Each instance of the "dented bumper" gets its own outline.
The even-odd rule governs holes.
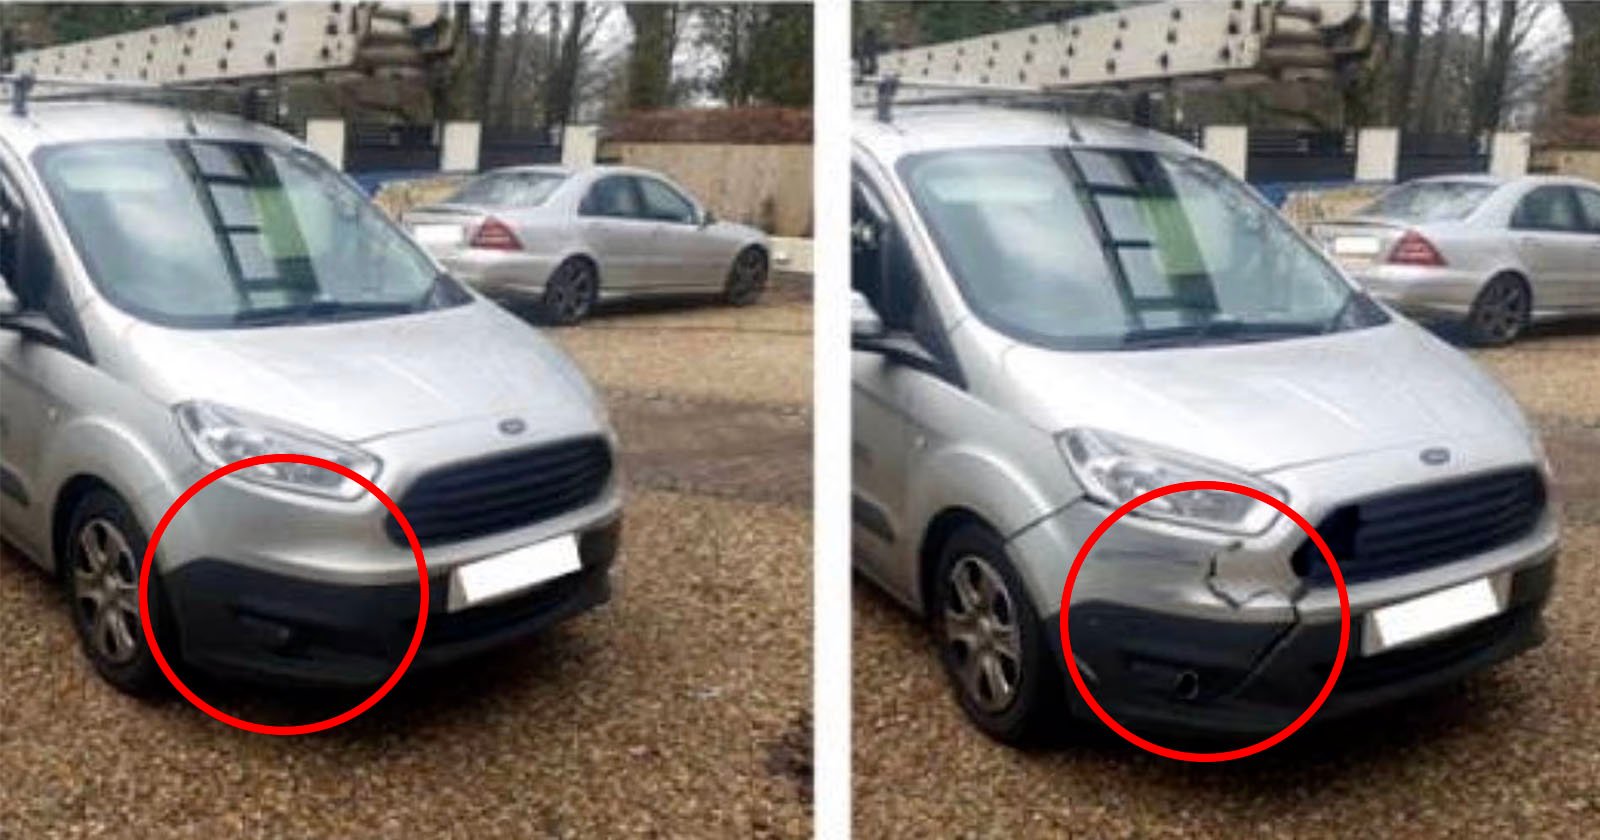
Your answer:
[[[1112,716],[1142,735],[1173,731],[1217,735],[1271,734],[1292,721],[1313,701],[1329,674],[1337,649],[1340,609],[1336,588],[1297,572],[1291,559],[1307,538],[1285,517],[1259,536],[1235,537],[1126,516],[1104,534],[1081,568],[1071,594],[1070,617],[1074,660],[1095,698]],[[1560,538],[1554,510],[1547,510],[1524,536],[1474,555],[1393,575],[1350,582],[1351,634],[1347,658],[1335,691],[1316,719],[1322,721],[1442,685],[1536,645],[1542,638],[1540,615],[1549,590]],[[1064,579],[1083,541],[1111,511],[1082,500],[1012,536],[1008,547],[1028,586],[1063,670],[1058,625]],[[1366,619],[1372,611],[1485,577],[1506,594],[1504,609],[1493,617],[1372,655],[1362,654]],[[1308,504],[1300,512],[1316,523],[1334,507]]]

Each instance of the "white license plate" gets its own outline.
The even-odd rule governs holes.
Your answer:
[[[462,230],[460,226],[444,224],[419,224],[412,227],[412,234],[419,243],[431,245],[451,245],[460,243],[462,239]]]
[[[1337,256],[1363,257],[1372,257],[1378,253],[1380,246],[1379,238],[1368,236],[1346,236],[1334,238],[1333,251]]]
[[[576,537],[566,535],[513,550],[503,554],[459,566],[450,573],[448,610],[454,612],[520,593],[541,584],[580,570],[581,566]]]
[[[1363,628],[1362,655],[1372,655],[1434,637],[1498,614],[1505,609],[1504,586],[1497,586],[1487,577],[1470,582],[1374,610],[1366,615]]]

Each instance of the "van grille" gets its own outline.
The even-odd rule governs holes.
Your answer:
[[[595,500],[604,489],[612,471],[610,447],[599,437],[586,437],[455,464],[424,473],[399,499],[400,506],[422,545],[459,541],[530,525],[576,509]],[[406,545],[406,537],[392,515],[387,524],[388,536],[398,544]]]
[[[1334,556],[1347,583],[1413,571],[1488,551],[1516,540],[1533,530],[1543,512],[1546,500],[1544,483],[1535,468],[1519,468],[1436,484],[1362,501],[1336,510],[1317,527]],[[1331,573],[1319,550],[1307,539],[1293,556],[1294,571],[1315,583],[1331,583]]]

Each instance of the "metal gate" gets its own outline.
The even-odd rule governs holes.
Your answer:
[[[1400,137],[1397,180],[1403,181],[1436,175],[1488,172],[1489,167],[1488,145],[1483,137],[1466,134],[1431,134],[1403,132]]]
[[[1350,181],[1354,179],[1356,168],[1356,152],[1355,131],[1308,131],[1253,129],[1249,133],[1246,169],[1248,181],[1255,183]]]
[[[486,127],[480,137],[479,158],[479,169],[484,170],[511,166],[560,163],[562,150],[560,140],[561,130],[555,129],[512,130]]]
[[[350,124],[346,132],[344,170],[350,173],[397,172],[436,172],[440,169],[441,153],[435,126],[425,125]]]

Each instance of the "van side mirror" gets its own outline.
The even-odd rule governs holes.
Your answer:
[[[882,338],[886,331],[882,319],[870,302],[859,290],[852,290],[851,303],[851,336],[853,342]]]
[[[0,330],[17,332],[24,338],[66,349],[70,343],[65,333],[42,312],[27,309],[11,290],[4,277],[0,277]]]
[[[705,228],[714,224],[719,220],[709,208],[705,208],[700,211],[700,216],[699,223],[700,227]]]

